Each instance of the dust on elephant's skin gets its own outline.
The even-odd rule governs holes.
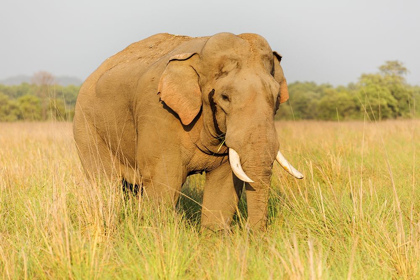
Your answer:
[[[74,135],[83,166],[90,179],[99,175],[121,178],[126,184],[142,186],[143,195],[157,202],[169,201],[175,203],[178,199],[181,187],[189,174],[206,171],[203,202],[202,227],[216,230],[229,227],[244,184],[247,197],[249,223],[252,228],[266,228],[268,192],[273,163],[278,153],[279,144],[274,124],[274,116],[280,104],[288,99],[287,84],[280,64],[281,56],[272,50],[264,38],[255,34],[234,35],[229,33],[221,33],[213,36],[196,38],[166,34],[158,34],[133,44],[105,61],[97,70],[90,75],[81,88],[77,101],[74,122]]]

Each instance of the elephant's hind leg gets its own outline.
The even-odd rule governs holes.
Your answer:
[[[79,120],[75,119],[75,122],[79,122],[75,126],[74,135],[79,156],[87,176],[91,180],[95,180],[103,178],[114,180],[121,180],[123,177],[127,181],[133,184],[137,184],[140,181],[136,171],[127,164],[122,163],[109,148],[103,139],[99,136],[94,127],[95,126],[89,124],[84,120],[82,124]]]

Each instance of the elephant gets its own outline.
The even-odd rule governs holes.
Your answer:
[[[282,56],[271,49],[267,41],[260,35],[248,33],[237,35],[230,33],[220,33],[207,37],[190,37],[164,33],[155,35],[130,45],[101,64],[86,80],[81,87],[76,103],[73,129],[75,141],[82,165],[89,179],[99,176],[121,180],[132,187],[140,187],[144,196],[160,205],[166,203],[176,204],[183,184],[189,175],[205,172],[205,178],[200,227],[214,231],[229,229],[242,192],[245,188],[248,216],[247,226],[254,230],[266,229],[270,180],[275,159],[291,174],[300,180],[303,176],[284,157],[280,151],[274,119],[280,103],[287,101],[289,96],[286,80],[280,63]]]

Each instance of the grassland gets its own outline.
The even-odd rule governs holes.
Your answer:
[[[269,208],[269,225],[266,233],[249,233],[244,225],[246,200],[242,199],[232,232],[205,236],[199,233],[200,206],[186,197],[182,198],[176,212],[170,209],[153,209],[135,197],[125,201],[120,187],[110,182],[92,185],[86,181],[73,143],[70,123],[0,123],[0,277],[8,279],[258,279],[420,279],[420,121],[390,121],[381,123],[347,122],[281,122],[277,124],[283,152],[292,163],[307,176],[303,181],[295,180],[275,164]],[[195,176],[189,178],[183,189],[186,195],[201,202],[203,177]]]

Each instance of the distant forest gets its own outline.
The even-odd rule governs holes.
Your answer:
[[[377,73],[362,74],[356,83],[351,83],[346,86],[334,86],[327,84],[319,85],[313,82],[294,82],[289,84],[290,100],[281,105],[276,117],[277,120],[328,120],[332,121],[351,120],[376,120],[412,118],[420,118],[420,86],[412,86],[407,83],[405,77],[408,71],[400,61],[387,61],[384,65],[380,66]],[[54,78],[50,73],[42,71],[34,74],[30,83],[10,86],[0,84],[0,121],[6,122],[17,121],[72,120],[76,100],[80,87],[72,85],[64,86],[57,85]]]
[[[57,120],[72,120],[74,113],[74,109],[80,86],[69,85],[65,86],[58,85],[53,75],[47,72],[41,71],[34,74],[30,83],[23,83],[19,85],[6,85],[0,84],[0,121],[5,121],[9,122],[16,121],[39,121],[52,119]]]
[[[378,120],[404,118],[416,118],[420,117],[420,86],[412,86],[407,83],[405,77],[409,71],[400,61],[387,61],[384,65],[380,66],[377,73],[362,74],[356,83],[351,83],[346,86],[340,86],[334,87],[328,84],[324,84],[318,85],[313,82],[294,82],[289,85],[290,100],[281,105],[276,117],[277,119],[298,120],[359,120],[363,119]]]

